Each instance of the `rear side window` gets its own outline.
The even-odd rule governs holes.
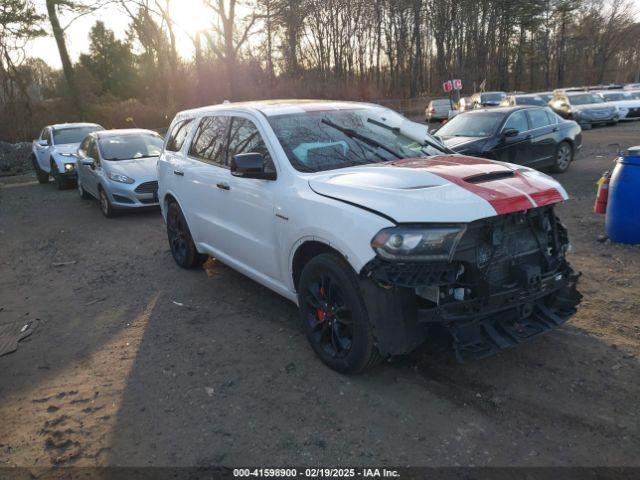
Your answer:
[[[232,159],[234,155],[245,153],[258,153],[263,154],[265,171],[275,171],[273,165],[270,155],[260,133],[254,123],[250,120],[239,117],[233,117],[229,134],[228,159]]]
[[[193,119],[185,119],[187,120],[182,120],[176,123],[169,134],[166,145],[165,149],[169,151],[173,151],[175,152],[180,151],[190,130],[190,127],[193,122]]]
[[[227,166],[227,162],[226,153],[229,117],[216,116],[218,117],[206,117],[202,119],[189,150],[189,155],[210,163]]]
[[[503,130],[510,129],[515,129],[519,132],[523,132],[529,130],[528,121],[526,115],[524,111],[519,111],[512,114],[504,125]]]
[[[549,116],[548,118],[546,111],[539,109],[533,109],[528,111],[531,121],[532,129],[541,128],[550,124]]]

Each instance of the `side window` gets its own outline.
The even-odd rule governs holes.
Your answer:
[[[233,117],[230,130],[228,150],[228,162],[235,155],[245,153],[258,153],[263,154],[265,171],[274,172],[275,170],[271,157],[259,131],[252,121],[239,117]]]
[[[100,164],[100,158],[97,146],[96,140],[92,138],[91,138],[88,145],[88,156],[94,160],[97,166]]]
[[[46,128],[43,133],[43,139],[47,141],[47,143],[50,147],[52,144],[52,137],[51,130],[50,128]]]
[[[531,120],[532,128],[533,129],[544,127],[550,124],[549,118],[544,110],[540,109],[532,109],[528,111]]]
[[[218,116],[216,117],[206,117],[201,120],[189,150],[189,155],[210,163],[227,166],[227,161],[226,154],[229,117]]]
[[[88,147],[91,137],[88,136],[83,140],[78,149],[79,154],[83,157],[89,156],[88,155]]]
[[[504,125],[503,130],[510,129],[515,129],[519,132],[527,131],[529,128],[528,121],[524,111],[519,111],[512,114]]]
[[[189,132],[191,124],[193,123],[193,119],[186,119],[176,123],[169,134],[165,148],[166,150],[175,152],[180,151]]]

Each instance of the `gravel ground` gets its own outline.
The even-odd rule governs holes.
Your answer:
[[[38,329],[15,352],[0,359],[0,465],[40,466],[57,465],[227,465],[275,465],[548,466],[640,466],[640,360],[640,248],[598,242],[604,219],[591,213],[597,180],[612,158],[611,142],[627,146],[640,143],[640,123],[586,131],[584,150],[569,172],[558,177],[574,198],[558,210],[572,237],[571,262],[583,273],[581,290],[586,297],[577,315],[568,325],[521,347],[481,361],[460,365],[451,362],[448,355],[426,348],[360,376],[344,377],[324,367],[313,355],[298,324],[295,306],[224,266],[213,263],[196,272],[180,270],[170,257],[161,216],[155,211],[104,219],[95,201],[81,201],[75,191],[58,192],[51,186],[36,184],[33,175],[0,180],[0,323],[34,321]]]

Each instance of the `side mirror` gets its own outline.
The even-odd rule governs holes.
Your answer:
[[[93,170],[95,167],[95,160],[89,157],[85,157],[81,160],[81,164],[84,166],[88,166],[92,168]]]
[[[520,132],[516,129],[512,128],[508,128],[503,131],[503,136],[506,140],[506,138],[511,138],[516,137],[519,133]]]
[[[268,180],[276,180],[276,172],[267,172],[264,168],[264,158],[262,154],[258,153],[245,153],[243,154],[238,154],[233,156],[230,163],[230,170],[232,175],[237,177],[257,179]]]
[[[37,142],[38,145],[42,147],[44,147],[49,146],[48,141],[43,139],[38,139]]]

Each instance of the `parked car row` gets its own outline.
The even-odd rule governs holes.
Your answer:
[[[32,159],[37,178],[40,183],[48,183],[51,176],[59,190],[75,186],[83,199],[95,198],[99,200],[101,210],[106,217],[113,217],[118,210],[146,207],[158,206],[157,160],[163,148],[163,138],[154,131],[140,129],[106,130],[98,124],[80,123],[52,125],[45,127],[33,144]]]
[[[517,154],[504,156],[514,164],[457,154],[429,133],[426,125],[411,121],[387,108],[364,103],[293,100],[231,103],[179,112],[172,122],[163,146],[153,132],[139,130],[107,131],[96,125],[81,138],[70,136],[76,146],[79,193],[99,196],[105,214],[102,191],[113,208],[156,202],[160,205],[172,257],[181,268],[194,268],[210,255],[295,303],[310,346],[327,366],[344,373],[361,372],[392,356],[405,354],[437,335],[447,334],[459,361],[480,358],[523,343],[566,322],[575,313],[581,297],[576,287],[578,276],[567,263],[568,233],[555,214],[554,207],[569,197],[557,180],[525,166]],[[460,121],[474,123],[478,135],[499,132],[504,139],[520,138],[525,129],[534,130],[544,114],[550,131],[556,128],[571,138],[574,123],[565,125],[542,107],[513,107],[506,116],[482,110],[459,116]],[[140,197],[138,189],[154,181],[148,174],[157,162],[158,196]],[[546,159],[547,142],[530,142],[528,148]],[[52,141],[50,155],[60,143]]]
[[[576,87],[557,89],[552,92],[538,92],[534,93],[514,92],[510,94],[503,92],[484,92],[476,93],[469,97],[461,97],[457,103],[452,102],[448,99],[435,99],[429,102],[425,117],[426,122],[441,120],[445,122],[459,114],[471,110],[496,107],[509,107],[523,105],[548,106],[565,119],[574,120],[584,127],[603,124],[614,125],[618,122],[640,119],[640,88],[636,88],[636,84],[629,84],[624,86],[618,85],[587,87]]]

